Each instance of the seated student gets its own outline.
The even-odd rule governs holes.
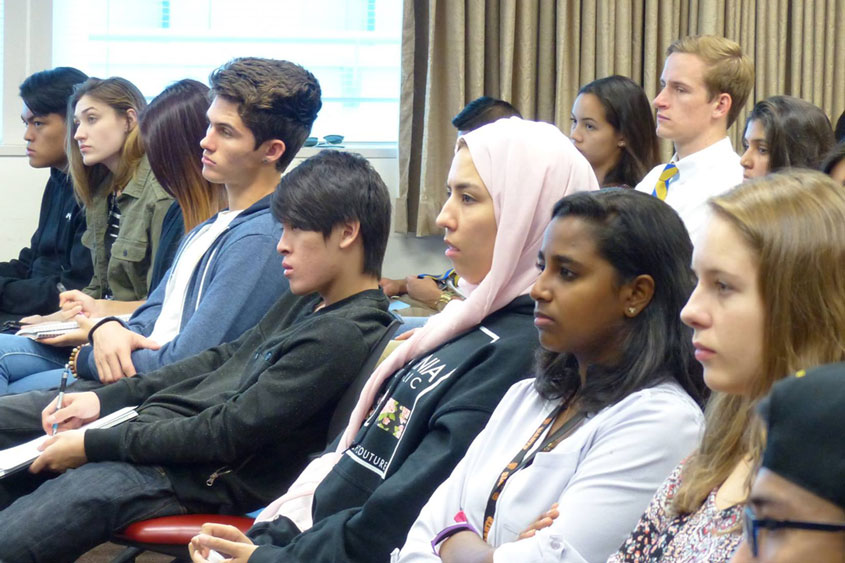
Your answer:
[[[776,383],[758,409],[766,424],[766,447],[763,453],[761,466],[751,489],[749,504],[743,516],[744,541],[733,560],[737,563],[751,561],[766,563],[782,561],[824,563],[841,563],[845,558],[845,485],[842,478],[842,469],[845,465],[845,444],[841,438],[843,405],[845,401],[845,363],[826,365],[803,371]]]
[[[680,321],[679,313],[695,283],[689,265],[693,246],[679,216],[662,201],[632,190],[611,190],[571,195],[557,203],[539,253],[540,274],[530,294],[535,301],[535,323],[544,352],[538,356],[537,378],[518,382],[509,390],[486,426],[447,481],[440,486],[419,514],[400,553],[400,562],[500,560],[526,562],[603,560],[616,550],[667,473],[697,445],[704,419],[697,401],[703,402],[701,373],[694,360],[691,333]],[[518,535],[556,500],[561,512],[551,526],[519,542]]]
[[[426,322],[424,318],[440,312],[452,299],[463,299],[458,286],[458,277],[453,268],[441,275],[414,275],[401,279],[381,278],[380,283],[387,297],[391,297],[409,306],[396,309],[397,313],[409,318],[400,330],[420,326]],[[482,96],[471,101],[453,118],[452,123],[461,135],[498,120],[515,116],[521,118],[521,114],[510,104],[506,101],[486,96]]]
[[[65,148],[67,102],[73,91],[73,86],[84,81],[88,76],[75,68],[60,67],[32,74],[20,86],[20,95],[23,101],[22,119],[26,128],[24,135],[27,145],[26,153],[32,168],[50,168],[50,177],[43,193],[38,226],[31,239],[30,247],[22,249],[17,259],[0,263],[0,322],[17,319],[25,315],[49,313],[58,307],[59,283],[70,289],[81,288],[89,282],[93,273],[90,252],[79,242],[85,227],[84,212],[74,197],[72,183],[67,174],[68,163]]]
[[[704,380],[713,393],[705,410],[706,426],[700,447],[671,474],[658,491],[640,521],[611,562],[682,561],[729,561],[741,538],[740,521],[747,501],[751,470],[758,461],[763,442],[752,408],[777,380],[798,369],[845,359],[845,270],[828,265],[845,263],[845,191],[821,173],[807,170],[787,170],[747,182],[708,203],[714,213],[692,259],[699,282],[681,314],[684,322],[692,327],[696,359],[704,366]]]
[[[137,418],[109,429],[61,432],[46,442],[43,454],[32,464],[31,472],[77,468],[45,482],[27,496],[18,474],[0,481],[0,490],[9,498],[20,497],[0,513],[4,541],[0,543],[0,561],[51,561],[72,559],[136,520],[195,511],[233,512],[253,510],[269,502],[300,471],[309,454],[322,448],[334,406],[392,319],[378,281],[390,223],[390,195],[380,177],[363,157],[337,151],[323,151],[283,177],[273,201],[273,212],[285,227],[278,245],[292,293],[306,297],[296,300],[284,295],[255,327],[236,340],[140,377],[127,378],[93,392],[65,394],[63,408],[55,412],[55,400],[43,410],[45,430],[56,420],[62,429],[74,428],[124,406],[139,404]],[[55,531],[47,539],[42,532],[47,529]],[[219,123],[212,109],[211,124]]]
[[[179,243],[184,235],[228,206],[228,197],[224,184],[206,181],[202,176],[202,165],[195,160],[202,154],[198,140],[204,136],[207,125],[206,113],[209,103],[200,103],[201,95],[208,100],[209,88],[201,82],[190,79],[182,79],[162,91],[174,94],[172,103],[182,106],[184,133],[167,137],[172,132],[169,115],[164,112],[157,112],[156,119],[148,109],[139,121],[141,139],[159,139],[144,146],[152,171],[163,188],[176,199],[166,215],[160,239],[160,248],[169,250],[169,255],[161,251],[156,256],[153,264],[152,287],[156,287],[173,264]],[[65,307],[72,306],[73,302],[86,299],[83,295],[68,293],[64,302]]]
[[[706,222],[708,198],[724,193],[742,181],[742,167],[727,135],[727,130],[735,121],[751,90],[754,80],[753,64],[737,43],[722,37],[703,35],[681,38],[670,45],[660,81],[662,89],[652,102],[656,109],[657,135],[674,143],[675,153],[669,163],[655,167],[635,188],[664,200],[677,211],[686,225],[694,245]]]
[[[587,158],[594,170],[600,186],[634,187],[642,180],[646,173],[659,163],[659,149],[652,110],[643,88],[627,77],[616,75],[589,82],[580,89],[572,107],[570,137],[578,150]]]
[[[460,277],[468,299],[452,302],[385,359],[365,386],[336,449],[311,463],[285,495],[265,509],[247,538],[234,528],[207,523],[191,547],[195,561],[206,561],[207,547],[255,561],[359,562],[388,561],[391,550],[401,544],[420,509],[440,482],[448,477],[511,384],[529,376],[537,340],[532,326],[533,306],[528,293],[537,275],[534,263],[554,202],[567,191],[597,189],[596,180],[588,163],[556,127],[510,117],[459,137],[447,184],[448,198],[436,221],[445,231],[446,253]]]
[[[69,116],[73,114],[73,125],[68,131],[68,147],[71,173],[77,197],[85,204],[87,228],[82,241],[91,251],[94,263],[94,276],[83,292],[94,298],[110,298],[119,312],[126,310],[119,302],[135,303],[146,298],[151,287],[150,269],[158,248],[163,219],[173,199],[158,183],[151,171],[137,130],[138,114],[147,106],[143,94],[130,82],[118,76],[106,79],[90,78],[76,88],[69,102]]]
[[[843,141],[833,147],[826,156],[820,168],[824,173],[828,175],[836,182],[845,187],[845,141]]]
[[[163,230],[153,268],[166,269],[170,267],[175,249],[167,250],[173,244],[165,242],[165,229],[178,245],[185,222],[180,215],[192,214],[191,220],[196,220],[198,212],[206,213],[202,220],[208,219],[211,202],[215,200],[216,188],[200,178],[196,181],[187,181],[187,176],[199,175],[201,169],[196,155],[198,142],[204,131],[205,111],[207,107],[207,87],[195,81],[181,81],[168,88],[141,111],[138,120],[142,136],[145,140],[145,152],[157,181],[167,193],[176,196],[163,221]],[[61,370],[55,370],[68,362],[68,353],[61,345],[87,339],[87,331],[80,330],[60,337],[33,342],[27,338],[0,335],[0,348],[2,355],[0,362],[0,389],[5,393],[18,393],[29,390],[56,386],[61,376]],[[179,134],[172,134],[164,128],[154,134],[151,130],[157,123],[173,121],[178,111],[180,116]],[[62,300],[73,298],[80,301],[84,298],[92,303],[96,301],[79,291],[62,292]],[[157,286],[162,275],[153,275],[153,287]],[[185,119],[186,114],[195,117],[192,123]],[[94,311],[94,307],[89,305],[89,311]]]
[[[68,117],[73,117],[73,124],[67,131],[67,150],[74,189],[78,199],[84,203],[87,228],[80,241],[91,251],[94,275],[83,292],[95,298],[108,298],[110,309],[119,312],[132,311],[146,296],[149,288],[152,258],[159,249],[159,234],[172,199],[154,178],[138,136],[137,117],[147,103],[136,87],[124,78],[115,77],[103,80],[91,78],[76,86],[68,104]],[[39,346],[31,348],[19,338],[9,335],[0,335],[0,355],[3,375],[0,379],[0,392],[7,394],[9,381],[65,364],[74,345],[84,342],[84,335],[70,334],[41,342]],[[19,360],[29,367],[30,360],[41,363],[45,358],[51,362],[50,366],[33,369],[16,365]],[[62,311],[47,316],[48,320],[68,318],[80,308],[75,308],[69,313]],[[25,320],[36,322],[43,319],[36,315]],[[20,390],[31,389],[24,385]]]
[[[818,169],[825,156],[835,143],[830,121],[822,110],[814,105],[801,99],[790,96],[774,96],[757,102],[747,118],[743,144],[745,151],[742,155],[740,162],[744,169],[743,177],[746,179],[758,177],[789,167]]]
[[[75,377],[92,381],[93,386],[158,368],[223,342],[233,340],[253,326],[287,287],[274,247],[282,231],[269,212],[269,197],[280,177],[276,162],[288,154],[277,146],[284,143],[292,156],[299,148],[293,138],[309,131],[320,102],[304,84],[311,76],[301,69],[290,78],[292,96],[300,95],[315,108],[310,119],[291,123],[287,128],[261,132],[270,138],[257,144],[251,131],[220,108],[238,104],[221,100],[209,108],[208,88],[195,81],[178,82],[161,93],[141,115],[141,123],[147,123],[145,141],[151,161],[163,174],[164,184],[190,183],[192,187],[181,191],[211,195],[218,187],[208,181],[225,183],[231,207],[189,233],[165,282],[158,285],[145,305],[136,310],[126,327],[117,322],[100,322],[92,333],[93,322],[78,316],[80,339],[92,341],[93,346],[77,346],[71,353],[69,363]],[[69,360],[62,350],[20,337],[0,337],[0,350],[8,351],[0,363],[0,375],[11,382],[10,391],[57,387],[63,366]],[[231,148],[213,128],[203,140],[208,121],[206,112],[231,128],[239,128],[240,142]],[[77,292],[68,292],[91,316],[100,317],[109,313],[99,310],[99,303]],[[238,68],[215,79],[215,95],[229,87]],[[202,142],[219,165],[213,170],[201,170]],[[40,394],[21,400],[39,410],[50,398]],[[244,155],[253,157],[245,164],[228,164]],[[274,154],[263,154],[273,145]],[[254,272],[245,278],[244,271]]]

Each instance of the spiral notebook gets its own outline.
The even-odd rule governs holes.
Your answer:
[[[24,336],[34,340],[38,340],[60,336],[77,329],[79,325],[74,319],[69,321],[49,322],[38,323],[30,325],[24,325],[14,334],[18,336]],[[114,316],[126,322],[131,316],[131,314],[116,315]],[[99,317],[91,320],[94,321],[100,321]]]

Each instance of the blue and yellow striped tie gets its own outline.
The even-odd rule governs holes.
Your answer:
[[[652,195],[658,197],[662,202],[667,198],[669,185],[674,181],[678,179],[678,174],[679,172],[677,166],[673,163],[668,163],[661,173],[653,191]]]

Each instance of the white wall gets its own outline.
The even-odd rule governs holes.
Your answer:
[[[28,245],[31,237],[37,225],[41,199],[44,187],[49,177],[49,169],[34,169],[29,166],[28,159],[23,156],[0,156],[0,260],[6,261],[17,256],[21,248]]]
[[[5,261],[17,256],[20,249],[28,243],[37,225],[41,194],[49,174],[47,169],[37,170],[30,167],[25,156],[0,156],[0,260]],[[383,270],[384,276],[399,277],[409,274],[443,272],[448,266],[448,261],[443,254],[444,249],[441,237],[429,237],[423,238],[393,233],[390,239]],[[360,150],[370,161],[383,178],[394,198],[398,195],[398,165],[394,147],[386,148],[365,148]],[[295,162],[314,153],[314,149],[304,148]]]

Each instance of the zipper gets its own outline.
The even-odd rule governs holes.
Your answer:
[[[216,479],[224,475],[231,473],[233,470],[228,466],[223,466],[212,473],[206,481],[206,486],[211,487],[214,483]]]
[[[240,463],[235,468],[225,465],[216,470],[210,475],[206,481],[206,485],[209,487],[213,486],[214,482],[219,478],[223,476],[240,470],[255,458],[255,453],[249,455]]]

